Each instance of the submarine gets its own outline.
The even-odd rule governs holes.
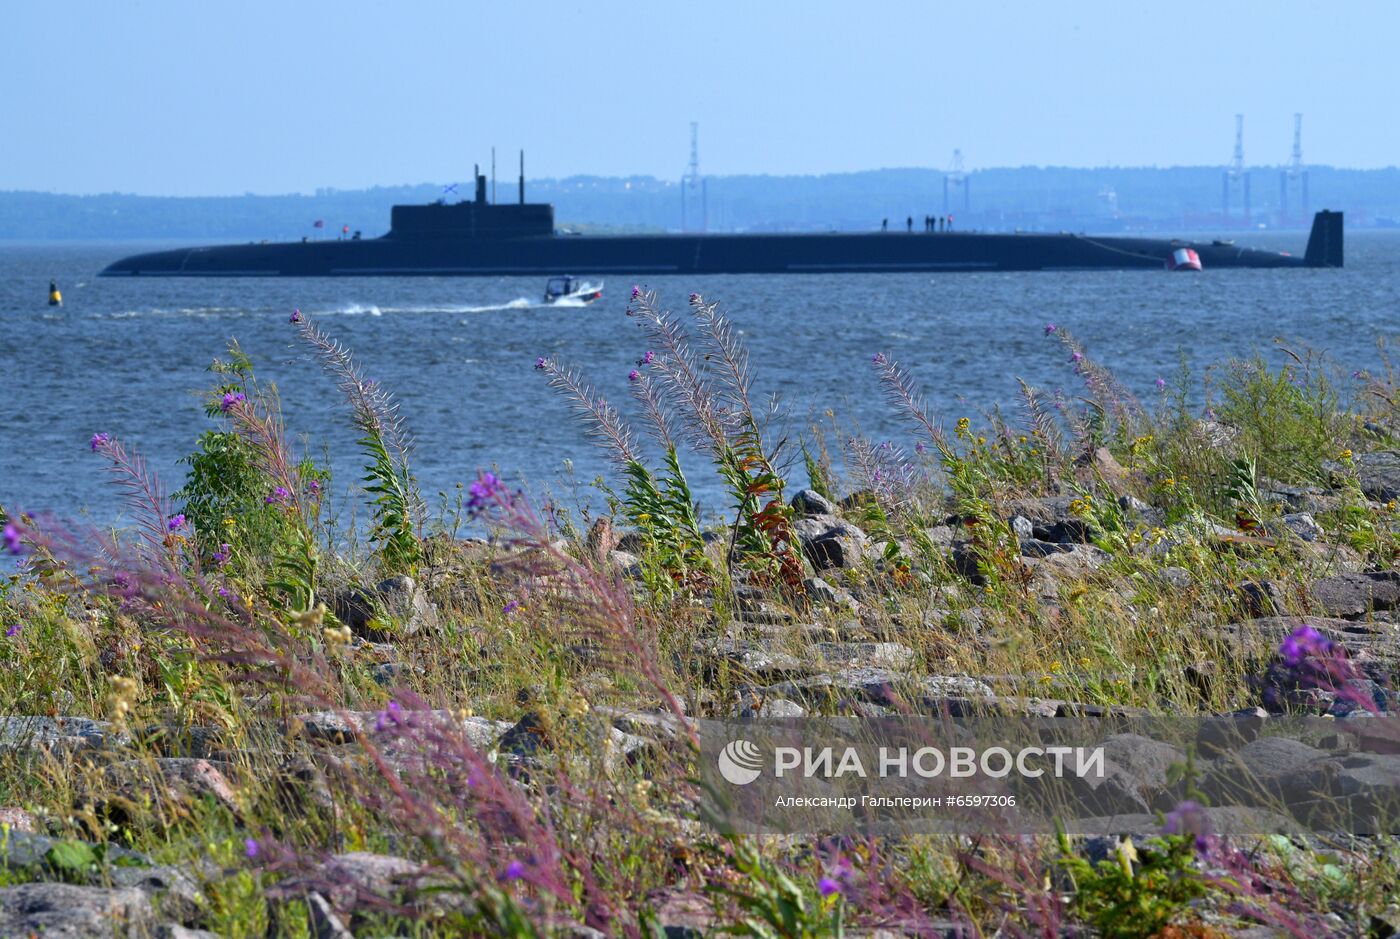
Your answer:
[[[100,276],[270,277],[558,275],[562,270],[601,275],[791,273],[833,273],[1094,270],[1149,268],[1183,269],[1173,259],[1194,251],[1193,270],[1223,268],[1339,268],[1343,266],[1343,212],[1316,212],[1304,255],[1245,248],[1228,241],[1207,242],[1063,233],[887,232],[582,235],[557,231],[552,204],[526,203],[522,156],[518,204],[488,202],[486,176],[476,171],[474,199],[392,207],[389,232],[379,237],[332,240],[198,247],[139,254],[113,262]]]

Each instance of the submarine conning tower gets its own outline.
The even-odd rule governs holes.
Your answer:
[[[554,207],[549,203],[526,204],[522,152],[519,185],[519,202],[515,204],[495,204],[487,200],[487,178],[477,167],[474,171],[475,183],[475,199],[449,204],[443,200],[427,205],[395,205],[391,211],[391,228],[386,238],[406,241],[476,239],[503,239],[554,235]]]

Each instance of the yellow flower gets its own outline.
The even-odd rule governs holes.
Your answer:
[[[1060,661],[1056,660],[1050,664],[1049,669],[1052,674],[1058,674],[1062,669],[1062,665]]]
[[[1388,502],[1386,507],[1389,511],[1394,512],[1397,507],[1397,503],[1394,499]]]
[[[1343,449],[1339,454],[1339,459],[1344,462],[1352,461],[1353,456],[1353,451],[1350,449]]]
[[[984,445],[986,442],[986,438],[983,436],[977,436],[977,445]]]

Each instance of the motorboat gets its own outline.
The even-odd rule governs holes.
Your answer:
[[[551,278],[547,283],[543,301],[546,305],[586,305],[600,298],[602,294],[603,282],[595,284],[569,276]]]

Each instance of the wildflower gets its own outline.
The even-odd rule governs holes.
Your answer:
[[[471,511],[480,512],[504,490],[504,486],[499,478],[492,473],[486,472],[476,481],[471,484],[469,491],[468,507]]]
[[[534,366],[535,370],[544,370],[546,367],[546,361],[545,357],[541,356],[536,359]]]
[[[5,548],[12,554],[17,555],[21,554],[23,549],[21,536],[18,528],[12,523],[7,522],[3,530],[3,540]]]
[[[231,599],[231,593],[227,588],[223,587],[219,587],[217,591],[218,595],[222,598],[227,599]]]
[[[873,355],[872,360],[873,364],[883,364],[886,360],[886,356],[882,353],[878,352]]]
[[[1350,448],[1341,450],[1338,456],[1341,461],[1348,462],[1352,460],[1353,456],[1353,452]]]
[[[289,322],[293,324],[301,323],[302,319],[302,315],[299,308],[295,308],[290,316]]]
[[[265,504],[270,505],[285,505],[291,500],[291,492],[285,487],[278,485],[265,499]]]
[[[511,600],[504,605],[502,612],[506,615],[512,615],[520,609],[520,604],[516,600]]]
[[[1308,625],[1302,625],[1291,632],[1281,643],[1278,651],[1280,656],[1289,666],[1298,667],[1309,655],[1325,653],[1331,649],[1331,642],[1314,628]]]
[[[110,435],[104,432],[94,433],[90,440],[90,449],[95,452],[109,444],[111,439]]]
[[[224,542],[214,554],[212,560],[217,567],[222,567],[227,564],[231,557],[231,546]]]
[[[830,897],[844,894],[844,889],[842,885],[838,880],[828,877],[822,877],[818,883],[818,890],[823,897]]]
[[[513,860],[500,875],[500,880],[507,882],[521,879],[525,874],[525,867],[523,863],[517,860]]]
[[[1197,852],[1203,852],[1208,848],[1209,820],[1204,808],[1198,803],[1192,800],[1185,800],[1167,815],[1161,830],[1164,835],[1194,835]]]
[[[21,631],[23,625],[17,622],[6,628],[5,633],[6,638],[15,638]]]
[[[1083,355],[1080,351],[1076,350],[1071,353],[1070,360],[1071,362],[1076,364],[1082,361]]]
[[[312,478],[307,484],[307,489],[312,496],[315,497],[319,496],[321,489],[320,481]]]
[[[220,407],[222,413],[228,413],[240,403],[246,400],[246,394],[236,391],[224,393]]]
[[[915,452],[919,454],[923,454],[927,449],[925,444],[921,442],[917,442],[915,446]]]
[[[636,369],[632,369],[628,375],[628,381],[634,383],[640,380],[640,372]]]
[[[245,839],[245,854],[250,859],[254,859],[258,856],[260,849],[258,841],[252,838]]]
[[[653,350],[649,350],[644,353],[641,362],[645,365],[650,365],[654,360],[655,354]]]
[[[1053,334],[1057,331],[1057,326],[1053,323],[1048,323],[1044,328],[1044,332],[1047,337]]]
[[[1158,377],[1155,381],[1155,385],[1158,391],[1164,390],[1166,386],[1166,382],[1164,378]]]
[[[403,722],[402,711],[397,701],[391,700],[385,710],[376,717],[376,730],[382,732],[392,726]]]
[[[634,285],[632,289],[630,297],[632,300],[636,300],[641,294],[640,286]]]
[[[186,524],[186,516],[182,513],[177,513],[169,518],[167,522],[167,527],[170,532],[175,532],[183,528]]]

